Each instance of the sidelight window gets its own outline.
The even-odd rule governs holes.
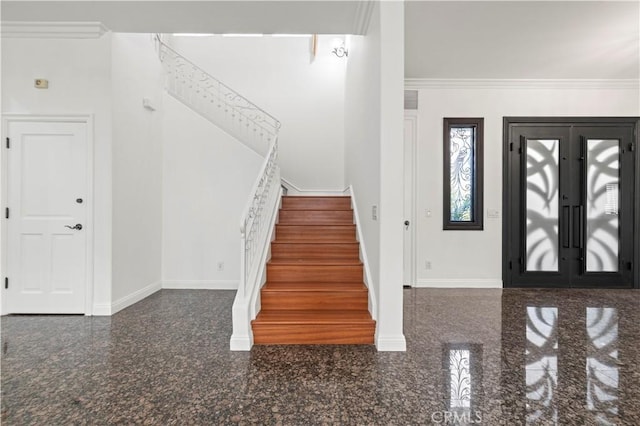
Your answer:
[[[444,198],[443,202],[444,212],[443,230],[483,230],[483,118],[444,118]]]

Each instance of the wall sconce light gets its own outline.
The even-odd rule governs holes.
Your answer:
[[[339,58],[348,57],[348,50],[345,46],[344,42],[341,42],[340,45],[336,46],[332,51],[333,54]]]

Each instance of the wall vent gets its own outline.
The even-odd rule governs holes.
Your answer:
[[[404,93],[404,109],[407,110],[417,110],[418,108],[418,91],[416,90],[405,90]]]

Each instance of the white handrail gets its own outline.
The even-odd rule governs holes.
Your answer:
[[[253,343],[251,327],[251,320],[255,318],[257,311],[257,299],[264,275],[264,267],[268,254],[271,234],[277,215],[281,191],[280,178],[280,172],[277,161],[278,155],[278,144],[275,138],[265,158],[259,175],[254,184],[240,222],[241,240],[241,271],[240,282],[232,310],[233,320],[233,332],[231,337],[230,346],[232,350],[249,350]]]
[[[231,338],[231,350],[249,350],[252,344],[251,321],[256,315],[256,300],[266,259],[268,252],[271,232],[276,220],[281,186],[278,162],[278,134],[281,125],[279,121],[238,93],[224,84],[178,53],[164,42],[159,34],[155,34],[154,39],[158,55],[167,74],[166,87],[167,92],[207,119],[222,128],[259,153],[265,156],[257,178],[253,185],[240,221],[241,251],[241,274],[239,286],[233,306],[233,334]],[[270,143],[265,150],[265,140]]]
[[[243,268],[240,285],[245,295],[250,295],[251,289],[247,287],[255,280],[257,270],[256,257],[259,249],[263,247],[268,229],[265,225],[277,203],[277,196],[280,186],[280,177],[278,163],[278,144],[276,138],[272,143],[263,163],[258,176],[254,183],[240,221],[240,229],[242,245],[242,258]]]
[[[158,54],[166,73],[165,87],[168,93],[188,106],[207,119],[225,130],[259,153],[264,155],[269,145],[265,146],[264,142],[270,143],[277,137],[281,124],[277,119],[228,86],[223,83],[177,52],[163,41],[160,35],[154,35]]]

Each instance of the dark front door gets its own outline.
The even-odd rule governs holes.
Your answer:
[[[602,119],[559,120],[518,122],[514,119],[505,119],[505,224],[504,249],[505,285],[515,287],[632,287],[634,282],[634,263],[635,181],[636,159],[634,133],[636,120],[609,121]]]

